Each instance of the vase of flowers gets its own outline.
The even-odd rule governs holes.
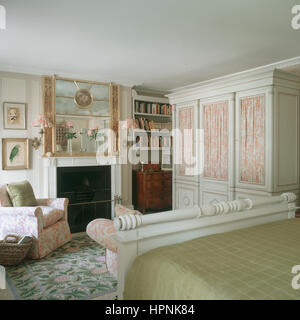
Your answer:
[[[65,124],[66,130],[67,131],[63,135],[67,137],[67,152],[70,154],[72,154],[72,140],[76,138],[77,138],[76,133],[76,131],[74,129],[74,124],[72,122],[68,122]]]
[[[88,135],[90,139],[90,140],[94,140],[95,148],[95,152],[99,151],[98,150],[99,141],[99,137],[102,136],[99,131],[99,127],[97,126],[93,127],[88,130]]]

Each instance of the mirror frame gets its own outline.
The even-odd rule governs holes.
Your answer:
[[[116,84],[111,83],[83,80],[59,77],[55,75],[53,76],[42,76],[43,106],[43,114],[49,118],[54,125],[52,128],[44,128],[43,141],[43,157],[81,157],[96,156],[96,152],[84,152],[74,153],[71,155],[67,153],[57,153],[56,150],[56,80],[73,81],[94,84],[107,85],[109,89],[110,123],[110,128],[115,132],[116,140],[111,142],[115,145],[109,147],[112,152],[104,154],[106,156],[116,155],[119,150],[119,138],[118,129],[120,118],[120,86]]]

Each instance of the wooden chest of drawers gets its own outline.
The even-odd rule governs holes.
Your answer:
[[[155,172],[147,171],[142,172],[140,171],[133,171],[133,203],[135,208],[145,213],[147,209],[154,210],[167,210],[172,208],[172,171],[159,171]]]

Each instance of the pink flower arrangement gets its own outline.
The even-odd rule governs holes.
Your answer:
[[[67,130],[63,135],[67,137],[67,139],[72,139],[77,138],[76,133],[76,131],[73,131],[74,125],[72,122],[69,121],[65,123],[65,128],[66,126]]]
[[[66,122],[65,126],[69,128],[73,128],[74,126],[72,122]]]
[[[90,128],[87,133],[91,140],[93,139],[96,140],[97,136],[97,135],[99,128],[100,127],[97,126]]]

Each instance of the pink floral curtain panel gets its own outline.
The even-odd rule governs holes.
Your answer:
[[[181,133],[181,137],[179,140],[179,151],[181,154],[181,163],[179,166],[179,175],[193,175],[193,166],[189,165],[192,161],[193,153],[193,134],[192,130],[184,130],[187,129],[194,129],[194,112],[193,107],[185,107],[180,109],[179,114],[179,128]]]
[[[212,103],[204,105],[204,177],[213,179],[222,180],[228,180],[228,101],[224,101],[222,102]]]
[[[243,182],[257,184],[265,184],[265,95],[257,95],[259,96],[244,97],[240,99],[240,181]]]

